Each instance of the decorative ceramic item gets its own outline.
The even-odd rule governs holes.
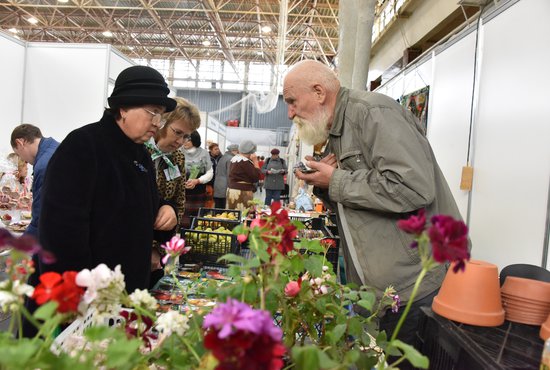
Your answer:
[[[481,326],[499,326],[504,322],[505,312],[502,306],[497,266],[487,262],[476,260],[469,260],[463,272],[454,273],[451,265],[438,294],[434,299],[432,306],[434,312],[451,320],[467,324]]]

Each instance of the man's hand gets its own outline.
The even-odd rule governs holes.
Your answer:
[[[177,222],[177,218],[176,214],[174,210],[171,206],[167,205],[162,205],[159,210],[154,224],[154,229],[164,231],[172,230],[176,226]]]
[[[337,166],[337,162],[334,154],[330,154],[318,162],[314,161],[312,156],[306,156],[305,159],[309,161],[305,162],[307,166],[312,169],[317,170],[316,172],[306,174],[298,170],[295,173],[298,179],[304,180],[309,185],[313,185],[319,188],[324,189],[328,189],[330,182],[331,177],[333,173]]]

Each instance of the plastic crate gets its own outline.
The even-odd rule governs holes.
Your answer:
[[[223,227],[228,230],[233,230],[233,228],[240,224],[240,220],[235,220],[214,218],[194,217],[191,224],[191,229],[197,229],[199,226],[201,230],[205,231],[206,228],[210,228],[213,232],[220,227]]]
[[[212,218],[218,218],[215,216],[218,216],[223,213],[233,214],[235,216],[235,220],[240,222],[241,218],[241,211],[239,210],[226,209],[216,208],[199,208],[198,212],[197,217],[203,217],[208,216]],[[224,220],[224,217],[220,219]]]
[[[181,233],[186,241],[186,245],[191,247],[190,251],[180,257],[180,263],[203,263],[203,265],[217,266],[224,267],[228,263],[224,261],[218,262],[217,260],[222,256],[229,253],[239,254],[240,248],[236,235],[198,230],[187,229],[183,229]]]
[[[533,369],[539,369],[540,360],[543,348],[543,342],[539,337],[539,327],[505,321],[503,325],[496,327],[482,327],[458,323],[442,317],[436,314],[428,307],[422,307],[423,315],[419,329],[419,350],[430,359],[430,369],[437,370],[457,369],[472,370],[478,370],[494,369],[505,370],[520,369],[524,370]]]
[[[61,353],[66,345],[67,341],[71,340],[73,335],[82,335],[85,329],[97,323],[94,319],[96,312],[94,309],[88,309],[85,316],[76,319],[55,338],[50,348],[53,352],[57,354]],[[119,326],[125,319],[119,315],[104,319],[103,325],[108,326]]]

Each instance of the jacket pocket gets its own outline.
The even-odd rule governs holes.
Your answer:
[[[341,154],[339,158],[340,166],[343,169],[354,171],[360,169],[366,169],[367,167],[365,159],[361,150],[354,148],[352,148]]]

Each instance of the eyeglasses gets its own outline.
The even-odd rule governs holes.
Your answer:
[[[191,135],[187,134],[180,130],[178,130],[174,128],[171,126],[169,126],[169,127],[177,137],[183,139],[184,141],[188,141],[191,140]]]
[[[162,113],[156,113],[151,111],[147,109],[142,107],[143,110],[152,115],[152,124],[160,128],[164,127],[165,123],[166,125],[166,120],[162,119]]]

